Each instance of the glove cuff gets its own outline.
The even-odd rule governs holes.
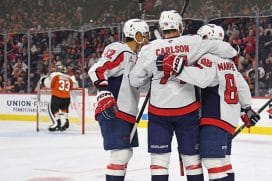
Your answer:
[[[98,101],[111,97],[113,98],[114,97],[112,93],[110,91],[106,90],[102,90],[98,92],[97,95],[97,101]]]
[[[179,55],[175,56],[175,58],[173,62],[173,71],[175,72],[175,76],[178,76],[182,71],[184,67],[187,63],[187,56],[180,54],[182,55]]]
[[[100,91],[107,90],[108,90],[108,81],[106,80],[98,80],[94,82],[95,87]]]
[[[252,110],[251,107],[252,106],[247,106],[249,107],[245,107],[241,108],[241,113],[244,113],[242,112],[246,113],[250,110]]]

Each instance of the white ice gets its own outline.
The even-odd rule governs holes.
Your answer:
[[[101,181],[105,180],[104,176],[105,168],[109,154],[103,150],[102,143],[102,139],[99,131],[92,131],[88,132],[84,135],[80,135],[80,131],[73,131],[50,133],[45,130],[38,132],[35,131],[35,124],[32,122],[6,122],[0,122],[0,181]],[[272,180],[271,162],[272,162],[272,136],[242,135],[237,136],[233,142],[232,157],[232,162],[235,172],[237,181],[267,181]],[[147,151],[146,129],[139,129],[140,146],[134,150],[134,154],[128,166],[126,181],[146,181],[150,180],[149,163],[149,155]],[[172,146],[173,151],[172,153],[170,167],[170,181],[186,181],[185,177],[179,176],[179,165],[175,141]],[[208,181],[206,171],[205,173],[205,179]]]

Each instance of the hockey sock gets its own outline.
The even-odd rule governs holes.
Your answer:
[[[124,181],[124,176],[116,176],[110,175],[106,175],[106,181]]]
[[[228,181],[234,181],[235,179],[235,174],[233,173],[227,173],[228,175],[227,179],[228,177]]]
[[[196,175],[187,175],[187,181],[204,181],[204,177],[203,174],[200,174]]]
[[[229,177],[223,177],[225,178],[213,179],[208,181],[229,181],[228,178]]]
[[[204,181],[203,170],[200,157],[199,155],[181,155],[184,165],[186,171],[187,181]]]
[[[152,181],[168,181],[168,179],[169,175],[152,175],[151,178]]]

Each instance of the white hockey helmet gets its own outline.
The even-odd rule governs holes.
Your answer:
[[[206,38],[211,40],[212,39],[221,40],[223,41],[225,33],[224,32],[223,28],[220,26],[213,24],[208,24],[206,25],[205,25],[201,27],[200,28],[197,32],[197,34],[201,36],[202,38],[206,37]]]
[[[162,31],[167,30],[177,30],[181,32],[182,32],[183,29],[182,18],[178,12],[174,10],[169,10],[171,11],[163,11],[160,16],[159,23],[160,28]]]
[[[224,30],[221,26],[216,25],[214,28],[214,32],[213,39],[222,40],[223,41],[225,35]]]
[[[127,21],[126,21],[124,25],[123,32],[126,38],[127,37],[135,39],[135,36],[137,32],[139,32],[143,35],[147,33],[149,33],[149,27],[147,23],[143,20],[139,19],[131,19]]]
[[[214,24],[209,24],[201,26],[197,32],[197,34],[201,36],[202,38],[206,38],[210,40],[213,39],[214,34],[215,30],[215,26],[217,25]]]

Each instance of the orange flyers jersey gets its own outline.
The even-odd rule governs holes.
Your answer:
[[[46,87],[51,89],[52,93],[51,94],[57,97],[62,98],[70,98],[70,91],[73,86],[73,82],[70,76],[59,72],[54,72],[50,74],[50,76],[45,79],[45,85]]]

